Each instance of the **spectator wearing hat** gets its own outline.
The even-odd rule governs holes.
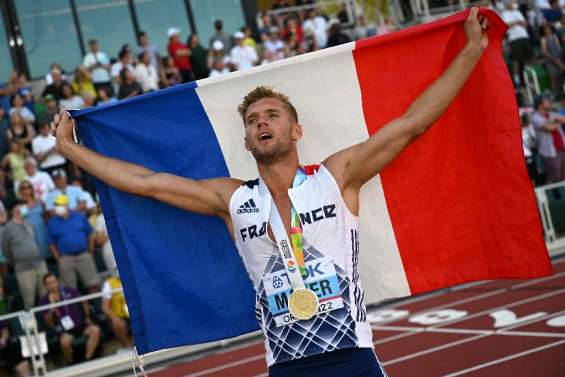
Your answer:
[[[98,43],[96,39],[91,39],[89,42],[90,53],[86,54],[83,60],[83,65],[90,71],[92,78],[92,82],[96,91],[102,87],[107,89],[111,95],[113,94],[113,90],[111,82],[110,67],[110,61],[105,53],[98,50]]]
[[[253,67],[258,61],[258,57],[256,51],[251,47],[243,44],[244,35],[241,31],[237,31],[234,35],[235,45],[231,50],[230,55],[230,61],[235,67],[235,69],[240,70],[247,69]]]
[[[47,120],[39,125],[38,132],[40,133],[32,139],[32,152],[33,156],[39,163],[39,168],[49,174],[58,169],[64,168],[66,164],[66,159],[55,150],[56,138],[49,133],[49,119],[45,119]]]
[[[548,97],[542,96],[537,96],[534,101],[535,111],[532,115],[531,121],[538,135],[538,153],[542,156],[546,172],[547,183],[551,183],[565,180],[565,133],[563,132],[562,125],[565,121],[565,117],[557,113],[551,111],[551,103]]]
[[[31,156],[26,158],[25,162],[24,167],[26,171],[27,175],[24,179],[30,182],[32,186],[32,192],[35,197],[42,201],[45,201],[47,197],[47,193],[55,188],[54,182],[49,174],[43,171],[37,171],[37,163],[35,159]]]
[[[47,195],[46,200],[46,209],[49,211],[55,211],[55,199],[62,195],[66,196],[67,204],[68,208],[73,211],[86,211],[86,203],[84,197],[83,190],[74,186],[68,185],[67,176],[64,170],[58,169],[52,172],[52,177],[55,185],[55,189],[50,191]]]
[[[71,363],[74,357],[73,342],[74,338],[80,336],[85,336],[88,338],[86,343],[84,359],[88,360],[92,359],[100,342],[100,327],[93,322],[90,316],[90,310],[86,300],[80,304],[68,304],[45,310],[43,316],[49,332],[54,333],[58,338],[62,353],[64,358],[67,363]],[[47,293],[40,301],[40,305],[54,304],[63,301],[67,301],[76,298],[80,296],[76,289],[60,284],[56,276],[51,273],[47,273],[43,278],[43,283],[46,289]]]
[[[36,303],[36,299],[45,293],[41,278],[48,272],[46,264],[37,245],[34,229],[31,224],[23,218],[27,215],[28,207],[18,204],[12,208],[12,218],[7,224],[4,231],[2,242],[2,249],[9,264],[13,266],[21,295],[26,309],[33,307]]]
[[[212,47],[214,41],[221,41],[223,45],[223,51],[226,56],[230,53],[232,46],[232,42],[229,34],[225,33],[223,29],[223,24],[222,20],[218,19],[214,21],[214,26],[215,32],[210,39],[209,46]]]
[[[62,73],[61,69],[57,67],[53,67],[50,71],[51,77],[53,82],[46,86],[41,95],[44,97],[50,94],[54,96],[57,101],[63,98],[63,94],[62,90],[63,84],[68,83],[67,81],[63,79]]]
[[[57,196],[54,202],[55,205],[54,216],[49,219],[48,224],[48,238],[51,252],[54,258],[58,263],[60,276],[62,281],[65,286],[77,289],[77,274],[83,285],[93,292],[98,291],[99,279],[93,257],[94,247],[94,237],[91,237],[93,230],[86,217],[82,212],[73,211],[69,209],[69,198],[62,194]]]
[[[217,40],[212,43],[212,47],[209,51],[207,65],[210,70],[214,67],[214,63],[219,60],[223,60],[224,66],[228,66],[230,63],[229,58],[230,57],[224,54],[224,46],[221,41]]]
[[[23,218],[32,225],[35,235],[37,245],[42,258],[46,260],[51,259],[51,255],[47,239],[47,226],[44,217],[45,211],[43,202],[34,194],[32,183],[29,180],[25,179],[19,183],[17,191],[17,196],[21,204],[21,211]]]
[[[184,83],[194,80],[194,77],[190,60],[191,52],[188,46],[180,41],[180,29],[174,27],[169,28],[167,33],[169,40],[167,48],[169,56],[173,58],[174,64],[178,69]]]

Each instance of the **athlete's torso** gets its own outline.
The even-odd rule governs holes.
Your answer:
[[[361,285],[358,272],[358,218],[347,209],[336,182],[329,171],[322,165],[315,171],[298,187],[289,189],[289,196],[293,206],[298,212],[302,221],[304,256],[307,273],[306,286],[314,291],[320,299],[320,308],[327,311],[307,321],[294,322],[288,312],[287,301],[290,287],[278,248],[267,232],[271,207],[274,203],[267,187],[261,179],[247,182],[235,191],[230,201],[230,214],[233,222],[236,245],[257,293],[256,314],[265,336],[268,365],[341,349],[356,347],[372,347],[372,333],[366,318]]]

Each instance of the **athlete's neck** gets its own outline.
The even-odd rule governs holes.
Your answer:
[[[288,194],[288,189],[292,187],[293,181],[299,166],[299,162],[297,154],[291,154],[288,158],[280,160],[273,164],[267,165],[257,164],[260,176],[268,187],[270,192],[274,199],[287,196]]]

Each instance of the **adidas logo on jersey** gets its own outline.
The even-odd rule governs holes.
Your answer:
[[[245,202],[241,205],[239,207],[237,210],[237,214],[254,213],[255,213],[259,212],[259,208],[256,205],[253,199],[249,199],[249,200]]]

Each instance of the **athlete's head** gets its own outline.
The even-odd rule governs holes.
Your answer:
[[[259,86],[245,96],[243,103],[237,108],[242,117],[245,127],[245,148],[252,153],[259,164],[270,165],[278,161],[283,160],[296,150],[296,143],[302,136],[302,127],[298,122],[298,118],[296,110],[286,95],[275,91],[271,87]]]

